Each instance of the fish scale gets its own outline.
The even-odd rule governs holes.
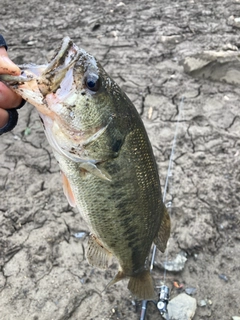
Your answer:
[[[82,49],[78,48],[67,36],[50,63],[45,66],[24,65],[21,76],[17,77],[6,75],[0,76],[0,80],[4,81],[7,85],[36,107],[43,122],[46,135],[61,169],[63,177],[64,192],[70,204],[78,207],[80,213],[88,225],[91,233],[88,243],[87,256],[89,263],[101,268],[107,268],[113,255],[119,263],[119,271],[109,285],[125,278],[129,278],[128,288],[135,297],[142,299],[154,299],[154,289],[147,258],[153,241],[161,251],[165,250],[170,232],[170,220],[166,209],[162,201],[161,189],[157,167],[150,142],[140,116],[132,103],[122,90],[108,75],[97,60]]]
[[[115,256],[123,261],[124,266],[129,264],[134,267],[124,269],[138,269],[144,264],[152,243],[144,241],[142,235],[157,234],[160,222],[160,215],[156,216],[154,220],[151,217],[161,204],[159,193],[159,181],[156,177],[157,172],[148,151],[144,157],[145,161],[143,162],[141,156],[148,145],[140,135],[140,131],[136,130],[129,134],[130,142],[127,136],[125,140],[125,144],[121,150],[122,156],[103,164],[103,168],[109,173],[112,178],[111,182],[100,180],[93,176],[83,177],[82,182],[76,181],[77,173],[68,176],[70,183],[73,187],[73,193],[79,195],[76,202],[80,211],[84,213],[85,220],[89,221],[93,233],[101,240],[103,244],[110,252],[113,251]],[[65,165],[69,168],[61,167],[63,172],[72,172],[72,168],[68,166],[68,159]],[[131,256],[136,249],[140,254],[132,260]],[[131,144],[134,151],[125,150],[124,146]],[[131,251],[130,256],[126,254],[122,257],[124,251]],[[113,249],[112,238],[115,244]],[[130,223],[125,223],[127,218]],[[126,170],[127,166],[131,174]],[[139,214],[142,210],[145,214]],[[129,242],[133,243],[129,248]],[[73,171],[81,170],[78,168]],[[130,233],[131,226],[133,228]]]

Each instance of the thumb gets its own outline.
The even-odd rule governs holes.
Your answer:
[[[13,63],[9,58],[6,50],[4,47],[0,47],[0,74],[21,75],[21,71],[18,66]]]

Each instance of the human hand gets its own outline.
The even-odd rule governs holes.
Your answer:
[[[18,116],[17,112],[15,108],[22,104],[22,98],[14,92],[1,82],[0,83],[0,134],[1,134],[10,130],[15,126],[17,122]],[[9,58],[5,46],[0,47],[0,74],[20,75],[21,71]]]

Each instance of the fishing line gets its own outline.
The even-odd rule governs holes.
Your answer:
[[[165,202],[167,191],[168,186],[169,182],[169,178],[172,177],[173,161],[175,150],[175,149],[177,138],[180,122],[182,115],[182,110],[184,103],[184,97],[182,96],[179,107],[179,112],[173,141],[172,146],[169,163],[166,180],[165,183],[163,195],[163,202]],[[151,262],[150,267],[150,271],[152,271],[154,263],[156,252],[156,245],[154,245]],[[165,255],[166,258],[166,262],[168,259],[168,247],[167,247]],[[165,284],[166,276],[166,268],[164,268],[164,282]],[[171,217],[169,213],[170,219]]]
[[[163,202],[165,202],[167,191],[168,186],[169,182],[169,178],[172,177],[173,161],[178,132],[179,130],[179,126],[182,115],[182,111],[184,103],[184,96],[182,96],[179,106],[179,112],[178,114],[177,123],[174,135],[172,146],[167,173],[167,175],[164,188],[163,197]],[[163,289],[163,297],[161,301],[161,291],[160,294],[160,301],[158,304],[159,307],[159,303],[162,302],[164,303],[164,299],[168,300],[169,296],[169,292],[167,286],[164,285],[160,287]],[[142,306],[140,320],[144,320],[145,318],[147,307],[147,300],[143,300],[142,302]],[[153,248],[151,261],[150,266],[150,272],[152,272],[154,264],[156,253],[156,245],[154,245]],[[163,305],[163,309],[165,310],[166,319],[168,319],[168,315],[166,308],[168,301],[165,301],[165,309]],[[168,247],[166,248],[165,257],[165,264],[168,260]],[[163,284],[165,284],[166,278],[166,269],[164,266],[164,271]],[[171,220],[171,215],[169,211],[169,216]]]

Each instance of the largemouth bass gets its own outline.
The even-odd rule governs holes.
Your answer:
[[[21,76],[16,77],[6,75],[0,76],[0,80],[5,82],[12,89],[37,108],[43,123],[46,135],[62,172],[64,192],[70,204],[77,207],[88,225],[91,233],[88,241],[87,258],[90,264],[102,268],[108,267],[111,256],[115,256],[119,264],[119,270],[116,276],[109,285],[125,278],[129,278],[128,288],[138,299],[151,299],[155,298],[153,282],[150,274],[148,260],[152,242],[156,244],[159,249],[164,252],[170,233],[170,220],[166,209],[162,201],[161,189],[157,166],[149,139],[139,114],[129,99],[109,76],[95,58],[83,50],[78,48],[67,36],[53,58],[47,65],[30,65],[20,66],[22,72]]]

